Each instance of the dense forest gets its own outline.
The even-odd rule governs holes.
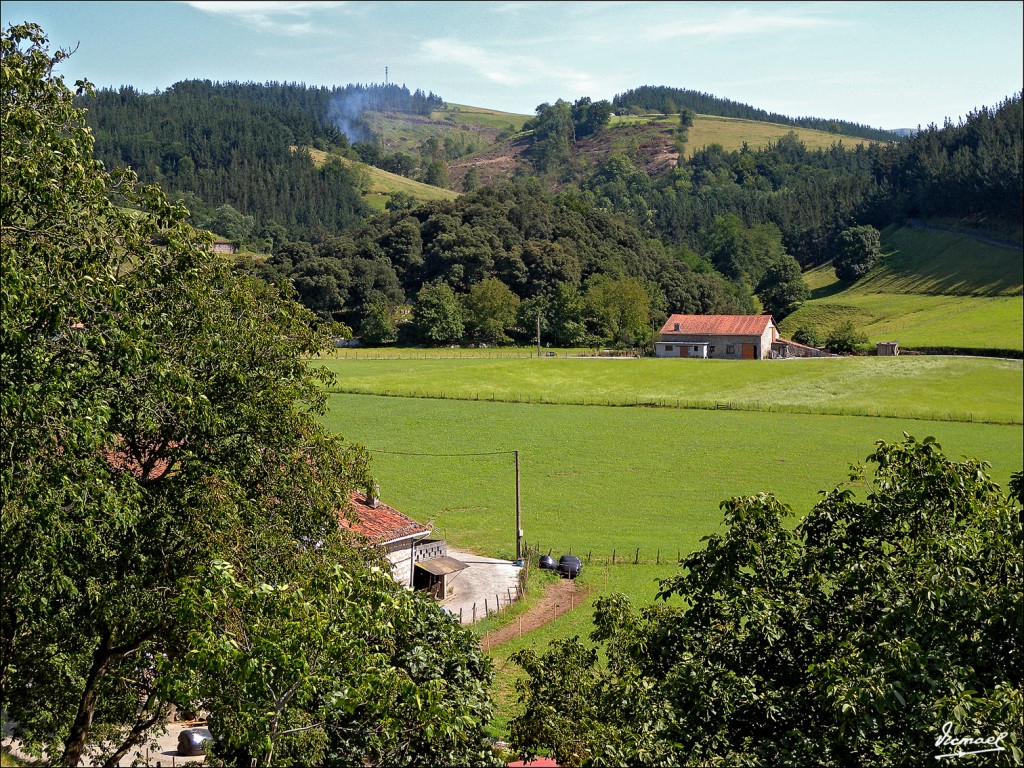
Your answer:
[[[809,150],[794,133],[762,147],[727,151],[717,145],[698,148],[667,172],[650,176],[626,154],[611,153],[595,164],[581,164],[581,146],[608,131],[612,108],[674,108],[683,112],[678,133],[685,142],[687,110],[811,125],[687,90],[644,87],[617,97],[615,105],[583,99],[541,105],[525,128],[532,133],[529,162],[515,177],[450,202],[420,205],[397,195],[385,213],[373,217],[360,197],[367,181],[341,158],[317,167],[304,150],[308,146],[443,185],[450,153],[436,138],[426,140],[419,159],[385,151],[372,136],[353,141],[363,109],[386,109],[418,114],[442,104],[440,97],[394,86],[349,86],[331,89],[272,83],[267,85],[189,81],[152,95],[124,88],[81,98],[96,138],[96,155],[109,167],[130,166],[187,205],[196,224],[273,254],[266,262],[244,261],[238,267],[290,287],[322,319],[341,322],[370,343],[503,343],[532,337],[540,313],[545,338],[556,344],[643,345],[660,319],[670,312],[770,312],[780,320],[808,296],[799,271],[832,260],[842,233],[858,227],[882,227],[911,218],[947,218],[998,231],[1018,229],[1022,216],[1022,105],[1019,93],[994,107],[981,107],[958,124],[929,127],[910,139],[845,146],[840,135],[829,149]],[[620,310],[631,302],[643,311]]]
[[[892,141],[900,139],[900,135],[892,131],[841,120],[834,120],[812,117],[789,117],[709,94],[693,90],[660,86],[642,86],[616,95],[612,102],[615,109],[622,112],[645,111],[673,114],[685,109],[701,114],[747,119],[808,128],[881,141]]]
[[[423,115],[442,103],[439,97],[398,86],[311,87],[298,84],[213,83],[209,81],[181,81],[160,93],[146,94],[129,87],[102,90],[79,99],[96,139],[96,157],[108,167],[132,167],[144,180],[158,183],[169,195],[182,198],[204,227],[216,220],[217,209],[225,205],[255,220],[232,234],[237,239],[256,237],[277,243],[286,239],[341,231],[370,214],[360,198],[362,179],[342,163],[331,163],[319,168],[298,148],[348,147],[350,135],[370,136],[361,116],[367,111],[393,110]]]

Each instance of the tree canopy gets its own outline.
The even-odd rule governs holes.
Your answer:
[[[369,649],[359,659],[329,653],[331,690],[276,699],[282,717],[244,723],[243,735],[225,744],[271,764],[271,744],[300,764],[325,750],[345,756],[346,726],[325,723],[371,722],[381,752],[412,742],[455,763],[489,759],[481,731],[490,711],[483,691],[490,671],[466,633],[427,602],[415,600],[389,579],[377,578],[382,557],[338,527],[351,490],[370,481],[366,451],[326,432],[316,419],[326,403],[321,385],[330,377],[302,359],[330,343],[310,312],[261,280],[234,272],[230,261],[211,251],[212,239],[185,223],[187,212],[127,171],[108,172],[92,155],[93,140],[72,92],[52,70],[67,54],[50,52],[44,32],[33,24],[3,30],[0,104],[2,289],[0,293],[0,423],[5,450],[0,476],[0,707],[24,748],[66,766],[87,762],[112,765],[165,720],[169,704],[218,708],[213,717],[238,725],[227,702],[209,691],[242,691],[253,668],[236,662],[238,648],[229,641],[243,607],[253,616],[296,617],[308,609],[307,633],[255,660],[292,673],[320,652],[312,633],[320,620],[344,624],[341,642]],[[405,705],[400,714],[360,719],[364,702],[376,707],[381,689]],[[394,606],[391,634],[382,638],[376,607]],[[446,705],[425,715],[415,708],[426,692]],[[169,671],[190,658],[197,685]],[[426,639],[451,653],[444,664],[423,650]],[[231,579],[218,580],[215,563],[225,563]]]
[[[723,501],[725,532],[707,537],[705,547],[686,558],[680,574],[662,582],[659,595],[666,603],[637,610],[621,595],[597,600],[592,647],[576,638],[558,642],[544,652],[522,651],[513,657],[528,674],[518,687],[524,711],[511,721],[511,746],[525,756],[544,748],[562,765],[692,765],[696,764],[892,766],[927,763],[946,750],[936,748],[943,738],[997,738],[1005,751],[992,755],[999,765],[1019,764],[1022,758],[1020,724],[1024,711],[1024,659],[1019,638],[1024,635],[1021,473],[1015,476],[1008,496],[988,477],[983,461],[948,459],[930,437],[920,442],[909,436],[896,443],[879,442],[868,458],[874,472],[854,466],[850,484],[830,490],[794,528],[788,519],[793,511],[769,493]]]

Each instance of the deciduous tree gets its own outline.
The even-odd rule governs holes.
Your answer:
[[[878,231],[870,225],[865,225],[846,228],[836,238],[833,259],[834,270],[837,278],[845,282],[855,281],[867,274],[874,265],[880,254],[880,236]]]
[[[706,764],[896,766],[928,763],[952,748],[937,748],[947,728],[954,738],[996,739],[1004,751],[985,756],[1002,766],[1021,763],[1020,721],[1024,713],[1024,660],[1019,639],[1024,631],[1021,482],[1018,472],[1007,496],[989,477],[983,461],[948,459],[933,440],[907,437],[896,443],[879,442],[868,458],[874,472],[854,466],[850,484],[828,492],[795,528],[787,520],[793,511],[769,493],[724,501],[726,531],[707,538],[705,547],[686,558],[681,573],[662,582],[660,595],[667,603],[636,611],[624,596],[598,600],[592,650],[573,638],[543,652],[521,651],[513,657],[530,675],[518,686],[525,710],[511,721],[511,745],[524,756],[546,748],[561,765],[702,765]]]
[[[210,251],[212,239],[186,224],[187,210],[170,205],[159,189],[139,185],[131,172],[108,173],[92,156],[92,138],[67,86],[52,71],[66,54],[50,54],[44,32],[33,24],[3,30],[0,91],[0,211],[0,363],[3,371],[0,412],[4,456],[0,471],[0,708],[23,747],[61,765],[114,764],[165,718],[171,690],[157,660],[201,650],[228,691],[234,656],[231,647],[191,644],[209,626],[181,609],[183,596],[206,588],[200,577],[212,559],[231,563],[247,585],[284,585],[290,555],[323,542],[368,602],[393,600],[395,589],[368,578],[371,563],[339,538],[338,514],[354,486],[368,481],[366,452],[326,432],[315,417],[323,412],[328,374],[302,359],[328,346],[328,334],[315,330],[314,315],[263,282],[234,273],[231,261]],[[393,643],[414,648],[431,643],[451,650],[454,668],[465,661],[466,635],[434,607],[418,601]],[[378,722],[378,736],[398,742],[421,730],[398,718]],[[372,634],[382,628],[359,623],[375,615],[368,606],[345,604],[354,631]],[[445,744],[466,763],[479,753],[479,741],[455,736]],[[244,747],[259,756],[274,729],[267,724]],[[417,679],[432,690],[444,689],[437,663]],[[315,606],[329,600],[311,578],[304,594]],[[308,634],[296,633],[297,656],[317,652]],[[475,691],[487,672],[472,664],[465,683]],[[394,654],[374,667],[393,684]],[[453,733],[472,729],[462,721],[433,725]],[[347,705],[358,709],[361,688],[350,692]],[[289,590],[281,604],[298,609]],[[487,718],[483,703],[472,728]],[[308,709],[306,700],[292,696],[293,705]]]

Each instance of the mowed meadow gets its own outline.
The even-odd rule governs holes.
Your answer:
[[[483,633],[501,623],[515,626],[518,607],[476,628],[498,672],[492,688],[497,714],[488,729],[496,739],[508,739],[508,722],[519,710],[515,688],[523,673],[509,658],[517,649],[546,647],[550,641],[591,635],[594,599],[613,593],[625,594],[638,606],[654,603],[660,581],[677,572],[677,560],[702,546],[702,538],[722,530],[722,500],[770,491],[794,510],[793,524],[820,498],[819,493],[850,481],[849,466],[864,461],[878,440],[935,437],[947,455],[989,461],[993,478],[1003,484],[1024,464],[1024,372],[1021,361],[946,357],[842,358],[818,360],[750,361],[553,358],[471,358],[466,350],[390,350],[405,360],[339,359],[320,360],[338,376],[328,402],[327,427],[370,448],[383,500],[417,519],[428,523],[455,548],[510,559],[515,555],[516,474],[514,450],[519,452],[522,524],[527,544],[557,556],[570,550],[585,559],[577,609],[493,649]],[[676,398],[734,404],[733,410],[675,407]],[[827,409],[875,410],[883,404],[896,416],[832,415]],[[918,417],[944,410],[951,415],[969,413],[977,422]],[[528,603],[540,595],[545,580],[533,578]],[[526,354],[526,350],[503,350],[503,355]],[[665,407],[636,404],[643,399]],[[456,354],[445,360],[432,354]]]
[[[950,456],[969,456],[991,462],[993,476],[1003,484],[1024,462],[1021,427],[1024,384],[1021,361],[921,357],[771,361],[759,362],[602,359],[327,361],[343,391],[331,393],[324,423],[334,431],[371,449],[383,499],[405,513],[434,525],[456,547],[507,558],[514,554],[515,476],[513,451],[520,451],[522,523],[528,542],[549,549],[606,557],[674,558],[698,546],[701,538],[719,529],[721,501],[734,496],[771,491],[800,514],[811,507],[820,492],[847,481],[849,465],[863,460],[878,440],[899,440],[906,431],[919,439],[934,436]],[[547,404],[536,400],[561,398],[598,403],[609,397],[671,399],[673,395],[758,403],[758,410]],[[850,411],[884,401],[892,414],[884,417],[812,412],[816,398],[823,412],[843,398]],[[974,420],[948,420],[940,414],[944,406],[950,414],[974,413]],[[781,406],[796,404],[804,412],[785,412]]]
[[[803,275],[812,291],[811,300],[779,324],[783,336],[790,337],[801,327],[815,330],[821,338],[842,321],[851,320],[866,334],[870,343],[897,339],[903,347],[1022,351],[1024,344],[1024,253],[1019,247],[1002,246],[963,234],[891,226],[882,233],[883,257],[867,276],[848,287],[837,280],[830,263],[810,271]]]

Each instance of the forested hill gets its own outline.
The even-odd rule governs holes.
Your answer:
[[[179,82],[162,92],[146,94],[129,87],[102,90],[77,100],[87,111],[87,121],[96,138],[95,154],[108,168],[132,166],[144,181],[158,183],[173,198],[182,198],[200,221],[210,220],[217,209],[228,204],[242,215],[255,217],[253,225],[240,231],[244,238],[257,232],[276,242],[283,239],[338,232],[370,214],[360,196],[361,177],[349,167],[337,162],[317,167],[305,153],[293,151],[296,146],[324,149],[348,146],[350,136],[370,136],[362,117],[367,111],[388,109],[422,116],[444,102],[438,96],[393,85],[379,86],[312,87],[293,83],[217,83],[195,80]]]
[[[814,129],[843,135],[882,141],[898,141],[903,137],[896,132],[845,121],[812,117],[789,117],[709,94],[693,90],[661,86],[642,86],[616,95],[611,103],[617,111],[643,110],[671,114],[687,109],[700,114],[739,118]]]

